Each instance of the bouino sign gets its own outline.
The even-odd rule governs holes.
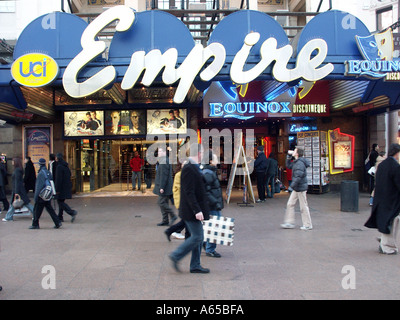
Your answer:
[[[345,62],[346,66],[346,71],[345,75],[354,76],[365,76],[374,79],[378,79],[387,77],[387,80],[398,80],[393,75],[394,72],[400,72],[400,60],[393,60],[393,34],[391,29],[384,32],[364,37],[356,36],[357,45],[361,53],[365,60],[350,60]]]

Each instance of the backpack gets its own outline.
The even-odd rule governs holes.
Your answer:
[[[55,194],[54,186],[54,182],[52,181],[52,177],[51,173],[47,170],[45,169],[40,170],[42,171],[45,176],[45,187],[39,192],[39,196],[42,200],[46,201],[50,201]]]

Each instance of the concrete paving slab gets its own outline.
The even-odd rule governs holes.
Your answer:
[[[110,195],[96,192],[92,198],[90,194],[75,197],[67,202],[80,213],[75,222],[71,224],[69,215],[65,215],[62,229],[53,229],[53,224],[48,214],[44,212],[40,221],[41,230],[29,230],[31,217],[16,217],[14,222],[0,222],[0,283],[3,287],[0,300],[50,299],[63,300],[77,299],[112,300],[118,299],[127,300],[246,300],[283,299],[304,300],[337,299],[392,299],[399,296],[400,288],[394,280],[398,278],[400,255],[390,256],[378,254],[377,231],[363,227],[370,213],[369,194],[360,194],[360,209],[358,213],[340,212],[340,193],[330,193],[319,195],[308,195],[314,229],[310,231],[300,231],[301,220],[298,208],[296,215],[296,229],[284,230],[280,228],[289,194],[281,193],[263,203],[248,207],[237,206],[242,200],[241,190],[234,190],[231,201],[223,211],[223,215],[235,218],[235,236],[233,246],[218,246],[217,251],[223,256],[219,259],[208,257],[202,252],[202,265],[211,269],[211,274],[191,274],[189,270],[190,256],[185,257],[181,263],[182,273],[176,273],[167,255],[184,241],[175,239],[168,242],[163,232],[166,228],[155,225],[162,220],[156,197],[130,192],[118,197],[118,193]],[[55,270],[56,289],[44,289],[41,282],[49,274],[41,272],[44,266],[53,266]],[[342,272],[343,266],[353,266],[355,271],[355,289],[344,289],[341,282],[347,274]]]

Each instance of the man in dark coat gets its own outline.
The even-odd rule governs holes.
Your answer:
[[[375,175],[376,181],[375,192],[371,216],[365,224],[366,227],[378,229],[381,234],[379,249],[379,253],[390,254],[395,254],[399,251],[396,245],[396,235],[398,230],[400,207],[400,167],[399,163],[400,155],[400,144],[391,144],[388,153],[388,158],[381,162]]]
[[[31,159],[28,155],[25,160],[24,182],[26,192],[29,192],[31,189],[34,193],[35,189],[36,177],[35,168]]]
[[[201,248],[204,238],[204,234],[202,220],[209,220],[209,214],[208,199],[206,194],[206,190],[202,174],[200,170],[199,163],[203,155],[203,147],[194,142],[190,147],[191,153],[196,153],[188,158],[188,162],[183,167],[181,173],[181,191],[179,211],[179,215],[184,221],[186,227],[190,233],[190,237],[173,252],[169,256],[176,271],[180,271],[178,265],[179,261],[185,257],[191,251],[190,273],[209,273],[210,270],[201,266],[200,261]]]
[[[69,205],[64,200],[72,198],[72,192],[71,173],[67,162],[63,159],[63,155],[59,152],[56,156],[57,166],[56,164],[55,184],[57,201],[59,209],[58,217],[63,223],[63,210],[72,217],[70,222],[74,222],[77,214],[77,210],[72,210]]]
[[[274,154],[271,152],[267,160],[266,179],[266,186],[267,196],[268,198],[272,198],[274,197],[275,189],[275,183],[276,177],[278,173],[278,163],[276,159],[274,158]],[[271,185],[271,188],[268,186]]]
[[[172,172],[172,167],[167,156],[166,152],[165,147],[158,147],[158,156],[159,162],[158,167],[156,173],[155,181],[155,185],[153,191],[154,194],[158,195],[158,204],[161,210],[162,218],[162,222],[156,225],[161,226],[173,225],[177,217],[172,209],[169,205],[169,200],[173,193],[172,190],[173,183]],[[171,221],[168,221],[170,217]]]
[[[258,145],[257,150],[258,155],[254,163],[254,169],[256,174],[257,182],[258,197],[257,203],[264,202],[265,202],[266,197],[265,196],[265,183],[267,164],[267,160],[266,156],[264,152],[263,146],[259,146]]]

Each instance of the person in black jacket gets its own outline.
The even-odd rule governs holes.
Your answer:
[[[207,197],[210,211],[209,212],[210,215],[221,216],[221,211],[224,206],[222,192],[216,170],[217,172],[218,157],[210,149],[209,154],[209,163],[204,166],[202,171],[204,179]],[[218,258],[222,256],[216,251],[216,243],[210,243],[207,241],[205,245],[205,250],[207,256]]]
[[[159,163],[156,173],[155,181],[155,185],[153,191],[154,194],[158,195],[158,204],[161,210],[162,218],[162,222],[156,225],[161,226],[173,225],[177,217],[172,209],[169,205],[169,201],[171,196],[173,195],[172,190],[173,185],[172,168],[171,164],[169,162],[165,148],[160,146],[157,150],[158,150]]]
[[[63,223],[63,210],[72,217],[70,222],[74,222],[77,214],[77,210],[72,210],[69,205],[64,200],[72,198],[72,192],[71,173],[67,162],[63,159],[63,155],[59,152],[56,156],[57,166],[56,164],[55,181],[55,185],[57,201],[59,209],[58,217]]]
[[[371,228],[376,228],[381,234],[379,249],[379,253],[390,254],[397,254],[398,250],[396,243],[396,236],[398,231],[400,206],[400,167],[399,163],[400,157],[400,144],[391,144],[388,151],[388,157],[379,164],[379,167],[375,175],[376,177],[376,186],[371,216],[365,224],[366,227]]]
[[[15,199],[18,195],[23,201],[26,208],[34,215],[34,208],[30,201],[25,188],[23,178],[23,167],[21,158],[15,157],[12,161],[14,167],[14,171],[12,175],[12,189],[11,204],[4,219],[3,217],[2,221],[13,221],[13,216],[15,212],[15,208],[13,207],[13,203]]]
[[[28,155],[25,160],[25,164],[24,181],[26,192],[29,192],[31,189],[34,193],[35,191],[35,187],[36,177],[35,168],[31,159]]]
[[[257,182],[258,197],[257,203],[264,202],[265,202],[266,198],[265,193],[265,183],[267,164],[267,160],[266,156],[264,152],[263,146],[259,146],[258,145],[257,150],[258,155],[254,163],[254,169],[256,174]]]
[[[4,163],[0,160],[0,201],[4,202],[3,203],[3,209],[4,211],[8,211],[9,207],[9,203],[6,196],[6,185],[8,184],[7,173],[6,167]],[[1,213],[1,209],[0,211]]]
[[[204,238],[202,220],[209,220],[209,210],[208,203],[203,176],[200,170],[199,163],[203,156],[203,149],[201,145],[194,143],[190,146],[191,154],[181,172],[181,191],[179,211],[179,215],[184,220],[186,228],[190,231],[190,237],[186,240],[173,252],[169,256],[176,271],[181,272],[177,263],[191,251],[190,273],[209,273],[210,270],[201,266],[200,261],[201,248]]]
[[[48,165],[48,170],[52,175],[54,180],[54,184],[56,181],[56,170],[58,163],[56,160],[56,156],[54,154],[50,154],[50,159]]]
[[[266,179],[266,185],[267,197],[269,198],[273,198],[275,193],[275,182],[278,172],[278,163],[276,159],[275,160],[274,155],[271,151],[267,160]],[[271,185],[271,188],[268,186]]]

